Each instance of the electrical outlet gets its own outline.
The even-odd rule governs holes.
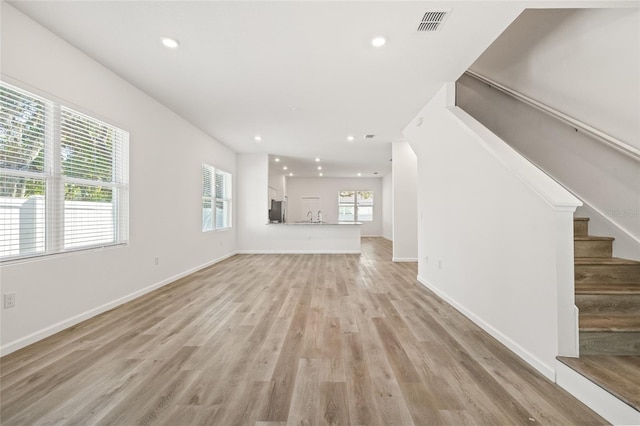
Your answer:
[[[16,301],[16,294],[14,293],[7,293],[5,294],[4,295],[4,308],[6,309],[10,308],[15,307]]]
[[[159,257],[155,257],[154,259],[154,263],[157,267],[159,264]]]

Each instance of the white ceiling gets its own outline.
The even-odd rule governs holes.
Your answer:
[[[322,159],[325,176],[385,175],[391,170],[391,142],[402,138],[401,131],[443,83],[455,80],[517,15],[524,5],[520,2],[435,2],[431,1],[377,2],[169,1],[13,1],[12,5],[118,74],[236,152],[262,152],[285,157],[300,167],[295,176],[317,176],[315,157]],[[442,8],[452,10],[441,32],[419,33],[417,27],[426,10]],[[171,52],[159,43],[163,35],[180,40],[180,48]],[[380,34],[389,40],[383,48],[374,48],[369,41]],[[373,140],[362,140],[364,134],[376,134]],[[259,134],[264,139],[258,143],[253,138]],[[356,140],[348,142],[346,136],[353,135]]]

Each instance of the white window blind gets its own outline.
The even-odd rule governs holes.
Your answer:
[[[232,224],[232,197],[231,174],[215,168],[204,163],[202,166],[202,230],[205,231],[216,229],[222,229],[231,228]]]
[[[39,97],[0,81],[0,259],[6,260],[78,249],[125,243],[128,239],[128,133],[120,129],[49,100]]]

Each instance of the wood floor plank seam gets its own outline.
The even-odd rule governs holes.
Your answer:
[[[393,263],[391,242],[381,238],[362,238],[362,254],[321,254],[235,255],[0,359],[0,424],[8,426],[30,424],[85,424],[232,425],[280,426],[298,424],[321,425],[486,425],[505,424],[592,425],[607,424],[604,420],[540,374],[441,299],[418,283],[416,263]],[[616,375],[640,366],[620,364]]]

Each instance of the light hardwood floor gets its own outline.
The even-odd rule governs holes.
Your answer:
[[[416,264],[391,263],[391,244],[384,239],[364,238],[363,255],[237,255],[1,359],[1,425],[62,424],[270,425],[301,424],[372,425],[571,425],[607,424],[604,420],[535,371],[416,281]]]

